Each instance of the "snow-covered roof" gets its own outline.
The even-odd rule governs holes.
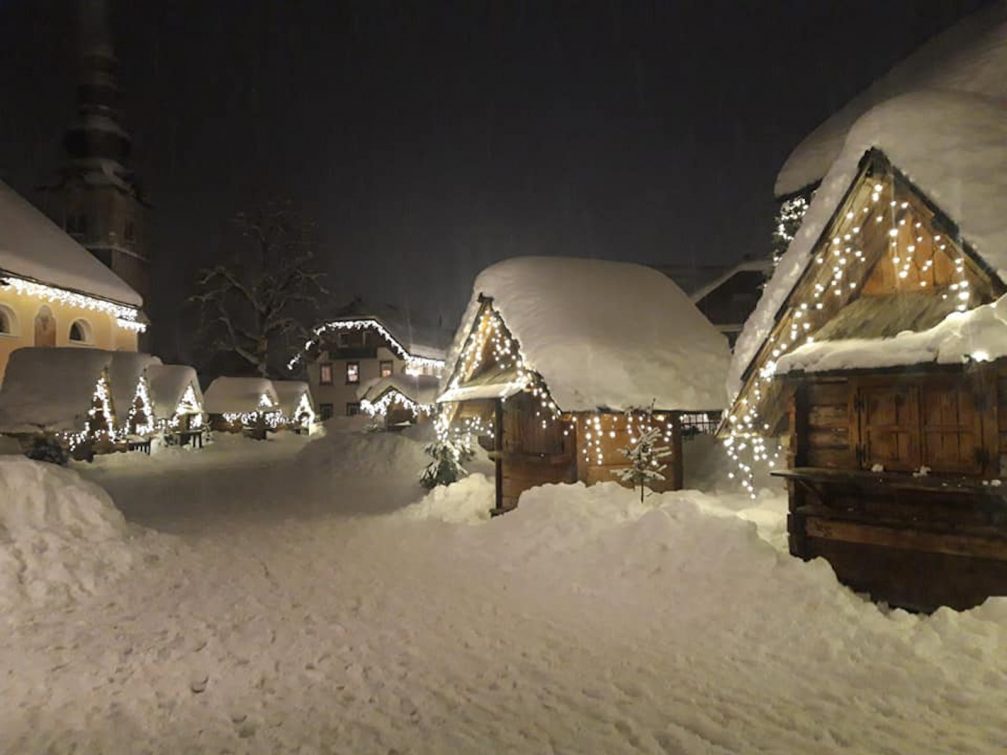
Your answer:
[[[475,281],[472,297],[450,352],[446,374],[449,378],[480,310],[480,296],[492,297],[493,306],[519,344],[526,368],[540,374],[561,411],[579,411],[605,408],[620,410],[652,403],[663,409],[717,409],[723,407],[725,396],[717,381],[725,375],[729,357],[727,341],[670,278],[655,269],[631,263],[565,257],[521,257],[502,261],[484,270]]]
[[[10,356],[0,391],[0,431],[11,433],[80,431],[84,429],[93,400],[96,386],[105,369],[109,366],[113,352],[103,350],[72,347],[64,348],[43,348],[29,347],[15,350]]]
[[[138,307],[142,304],[141,296],[124,282],[36,208],[5,184],[0,181],[0,271],[68,290],[76,291]]]
[[[160,364],[160,358],[144,353],[116,351],[110,353],[110,359],[108,369],[113,405],[120,421],[125,422],[131,405],[135,398],[138,384],[150,366]]]
[[[315,328],[315,338],[307,344],[309,349],[317,340],[327,332],[337,333],[344,330],[373,329],[389,341],[394,352],[402,359],[418,358],[424,360],[444,361],[451,334],[438,328],[417,325],[407,318],[397,317],[394,308],[385,307],[376,311],[381,313],[365,313],[338,317],[328,320]]]
[[[962,237],[1003,280],[1007,280],[1007,104],[979,96],[957,93],[925,91],[905,95],[886,102],[866,113],[850,130],[843,150],[824,178],[795,237],[780,262],[736,344],[728,384],[732,396],[741,388],[741,378],[775,323],[774,318],[811,261],[814,246],[832,218],[858,172],[859,164],[867,149],[877,148],[959,227]]]
[[[969,16],[923,45],[812,131],[793,151],[778,174],[775,190],[778,197],[798,191],[822,178],[842,150],[849,129],[863,114],[883,101],[902,94],[927,89],[951,90],[1000,98],[1007,97],[1007,1],[1001,0]]]
[[[373,379],[360,386],[357,392],[360,399],[374,402],[387,392],[392,390],[400,393],[416,403],[428,405],[434,403],[437,398],[439,379],[433,376],[425,375],[411,375],[399,373],[386,377]]]
[[[314,402],[307,382],[290,380],[282,381],[273,379],[272,384],[276,394],[281,412],[288,417],[293,417],[303,396],[307,395],[309,401],[313,407]]]
[[[186,365],[174,365],[152,364],[146,368],[151,398],[154,408],[155,417],[159,419],[166,419],[172,417],[188,387],[192,387],[198,403],[203,405],[203,397],[200,388],[197,374],[194,368]]]
[[[967,361],[989,361],[1007,356],[1007,294],[992,304],[982,305],[966,312],[953,312],[935,326],[920,332],[904,332],[893,338],[875,339],[849,339],[815,342],[801,346],[777,361],[776,374],[798,371],[812,372],[904,366],[926,363],[955,364]]]
[[[238,413],[254,412],[261,409],[260,402],[262,396],[267,396],[273,407],[278,406],[279,400],[272,382],[266,378],[248,377],[217,377],[206,390],[204,398],[205,410],[211,414]]]

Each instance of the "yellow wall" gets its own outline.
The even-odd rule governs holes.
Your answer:
[[[48,307],[54,317],[56,325],[56,346],[79,346],[114,350],[137,351],[138,333],[117,326],[115,316],[104,312],[75,307],[17,293],[9,287],[0,287],[0,306],[8,315],[13,314],[13,335],[0,333],[0,380],[4,372],[9,356],[15,349],[35,345],[35,318],[43,306]],[[78,319],[85,321],[90,327],[90,339],[85,343],[70,342],[69,335],[71,324]]]

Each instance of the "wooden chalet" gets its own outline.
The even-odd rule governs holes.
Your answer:
[[[445,409],[444,417],[456,431],[477,436],[496,462],[496,514],[515,508],[523,491],[545,483],[616,481],[615,472],[628,466],[622,450],[646,428],[657,427],[673,453],[663,481],[653,484],[654,491],[678,489],[683,483],[681,412],[721,409],[723,398],[716,379],[725,373],[729,355],[726,341],[669,278],[650,268],[624,263],[580,259],[531,257],[506,260],[485,270],[476,281],[473,296],[448,360],[448,379],[438,401]]]
[[[727,420],[728,445],[758,447],[758,435],[782,438],[790,503],[788,525],[791,553],[802,558],[826,557],[842,582],[891,604],[927,611],[941,605],[968,609],[993,594],[1007,594],[1007,490],[1000,483],[1007,471],[1007,358],[1007,285],[999,272],[1007,262],[1007,114],[1000,105],[971,95],[918,93],[891,100],[868,112],[851,130],[842,154],[828,174],[735,351],[738,394]]]
[[[149,452],[150,448],[149,441],[156,431],[156,421],[150,393],[148,370],[151,366],[160,364],[160,360],[148,354],[132,352],[113,352],[109,361],[109,376],[113,404],[116,408],[116,420],[119,433],[131,446]]]

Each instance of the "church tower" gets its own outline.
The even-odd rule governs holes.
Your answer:
[[[105,0],[80,0],[81,55],[77,93],[77,116],[63,137],[65,160],[56,184],[45,187],[47,213],[83,246],[141,295],[147,307],[150,290],[150,259],[144,239],[144,220],[149,206],[144,199],[135,174],[127,167],[133,141],[121,124],[120,93],[117,80],[118,63],[113,50]]]

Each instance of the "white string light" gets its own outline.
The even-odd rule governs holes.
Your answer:
[[[116,322],[119,327],[139,333],[146,331],[146,324],[139,321],[139,310],[129,306],[71,291],[12,276],[0,277],[1,282],[11,287],[19,294],[58,304],[106,313],[116,318]]]
[[[322,336],[335,332],[373,329],[386,340],[394,353],[406,362],[406,373],[412,375],[423,374],[428,371],[437,376],[441,374],[445,364],[445,360],[414,355],[389,332],[379,320],[372,318],[350,320],[335,320],[316,327],[313,331],[315,337],[308,340],[302,351],[294,356],[288,363],[288,368],[293,369],[307,354],[310,350],[320,343]]]

